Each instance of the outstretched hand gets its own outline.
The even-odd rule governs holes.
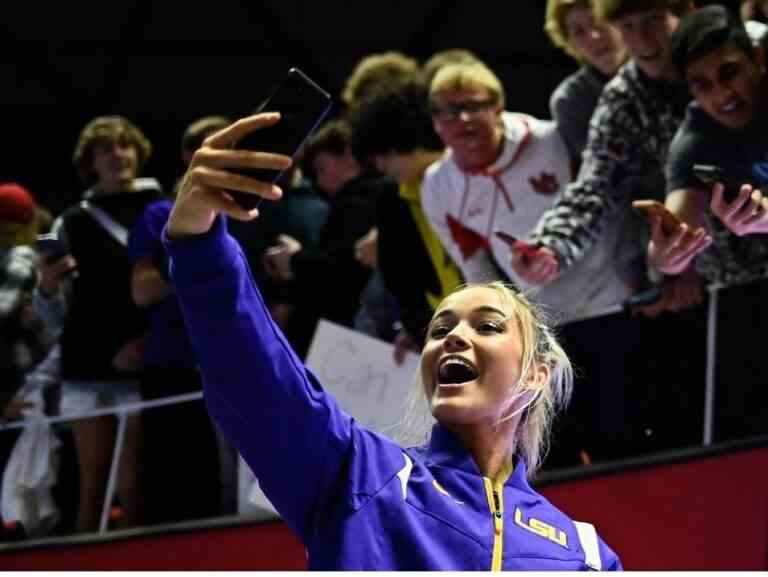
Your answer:
[[[201,234],[209,231],[217,215],[222,213],[239,220],[251,220],[258,215],[258,209],[245,210],[227,192],[236,191],[253,194],[269,200],[278,200],[283,193],[279,187],[230,171],[232,169],[262,169],[283,170],[290,166],[292,160],[288,156],[259,151],[239,150],[233,148],[242,137],[256,130],[276,124],[280,119],[279,113],[261,113],[238,121],[205,139],[201,148],[196,151],[179,188],[168,224],[168,235],[175,238]]]
[[[531,285],[542,286],[551,282],[559,275],[559,263],[555,254],[552,250],[546,247],[534,247],[527,245],[518,245],[514,243],[510,243],[505,240],[511,249],[511,265],[516,274]]]
[[[713,213],[737,236],[744,236],[750,234],[768,232],[768,198],[764,198],[760,190],[754,188],[750,185],[746,184],[741,187],[739,195],[730,203],[725,202],[723,195],[725,188],[721,183],[717,183],[713,186],[710,207]]]
[[[694,258],[712,243],[712,238],[703,227],[693,228],[682,222],[675,231],[665,231],[660,217],[652,217],[651,241],[648,250],[648,256],[650,264],[659,271],[671,275],[676,275],[687,269]]]

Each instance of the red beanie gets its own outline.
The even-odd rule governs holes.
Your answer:
[[[31,194],[23,187],[16,183],[2,183],[0,186],[0,221],[13,222],[22,224],[31,222],[35,216],[36,204]]]

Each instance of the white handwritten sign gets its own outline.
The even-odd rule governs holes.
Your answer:
[[[392,428],[403,418],[406,401],[418,369],[419,360],[417,355],[409,353],[401,366],[397,366],[393,358],[394,347],[390,344],[322,319],[318,326],[305,363],[316,375],[325,389],[337,400],[342,409],[352,415],[361,426],[383,434],[392,435]]]

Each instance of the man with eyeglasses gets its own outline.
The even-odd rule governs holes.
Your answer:
[[[613,221],[592,252],[577,265],[544,288],[533,287],[513,271],[509,236],[523,241],[530,239],[541,216],[559,197],[572,175],[570,155],[554,124],[524,114],[504,112],[504,91],[497,76],[481,62],[447,65],[438,72],[430,85],[430,101],[434,128],[448,149],[445,155],[428,169],[422,185],[422,206],[431,225],[469,283],[497,279],[509,281],[525,289],[533,289],[537,300],[554,312],[564,327],[565,345],[591,342],[612,343],[607,353],[602,344],[603,361],[591,363],[585,372],[589,387],[598,390],[610,411],[603,411],[595,439],[617,439],[624,435],[623,386],[619,384],[625,371],[623,363],[629,339],[616,337],[623,332],[616,314],[631,291],[623,279],[624,269],[616,253],[623,227],[619,220]],[[607,458],[620,444],[598,448],[596,443],[590,449],[599,458]]]

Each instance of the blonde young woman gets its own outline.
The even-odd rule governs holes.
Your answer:
[[[271,501],[308,548],[310,569],[446,570],[533,569],[540,570],[619,569],[617,556],[599,539],[591,525],[573,522],[531,488],[526,479],[537,467],[553,410],[569,396],[570,370],[568,360],[537,312],[521,297],[500,285],[470,286],[451,294],[439,305],[431,323],[421,362],[421,379],[429,407],[437,422],[427,445],[409,449],[357,425],[301,363],[271,318],[249,273],[244,256],[226,230],[226,222],[219,214],[246,220],[257,216],[237,206],[224,191],[239,190],[275,200],[282,194],[277,188],[228,171],[240,167],[286,169],[291,159],[280,155],[232,150],[232,146],[246,133],[278,122],[280,115],[267,113],[244,119],[208,138],[194,158],[175,203],[165,234],[173,279],[203,372],[208,408],[252,468]]]

